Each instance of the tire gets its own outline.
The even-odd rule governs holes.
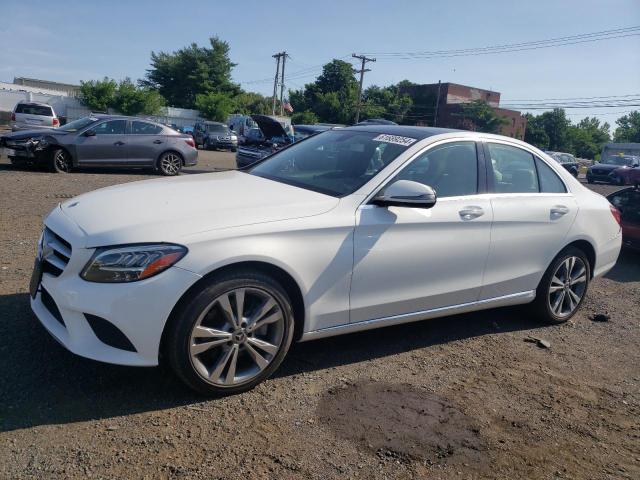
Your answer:
[[[231,148],[231,152],[235,153],[236,151],[237,153],[237,149],[238,148],[235,147]]]
[[[205,139],[203,144],[203,148],[206,150],[210,150],[211,148],[210,144],[208,139]]]
[[[181,303],[168,325],[164,352],[173,371],[189,387],[203,394],[217,396],[235,394],[249,390],[269,377],[281,364],[291,345],[294,329],[294,319],[290,299],[285,289],[271,277],[258,272],[235,271],[211,279]],[[240,297],[244,308],[239,316],[237,310]],[[251,326],[264,323],[257,328]]]
[[[617,184],[620,186],[624,186],[626,183],[624,178],[622,177],[618,177],[617,180]]]
[[[555,257],[546,271],[536,290],[536,298],[533,304],[536,317],[547,323],[556,324],[565,323],[578,311],[587,293],[591,275],[591,268],[586,254],[581,250],[575,247],[567,247]],[[569,278],[565,275],[568,268],[570,274]]]
[[[587,176],[587,183],[589,184],[593,184],[594,182],[592,178]]]
[[[66,150],[59,148],[52,150],[50,161],[50,170],[55,173],[69,173],[72,169],[73,165],[71,156]]]
[[[182,168],[183,164],[183,159],[178,153],[171,151],[163,153],[158,160],[158,170],[162,175],[167,176],[173,176],[178,175]]]

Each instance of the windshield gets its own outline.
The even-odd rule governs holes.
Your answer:
[[[207,125],[207,131],[210,133],[218,133],[225,134],[227,135],[231,133],[228,127],[224,125]]]
[[[97,121],[98,119],[90,117],[84,117],[66,124],[58,129],[59,130],[70,132],[76,132],[81,129]]]
[[[611,155],[605,159],[602,163],[612,165],[626,166],[630,165],[634,163],[634,157],[626,156]]]
[[[249,173],[262,177],[338,197],[351,194],[372,178],[416,141],[416,139],[361,131],[340,130],[326,132],[312,136],[273,155],[253,168]]]

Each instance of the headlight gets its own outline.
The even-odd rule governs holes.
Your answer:
[[[91,282],[112,283],[132,282],[145,279],[160,273],[178,262],[187,252],[186,247],[172,244],[148,244],[146,245],[134,245],[119,247],[109,247],[99,248],[84,268],[80,275],[84,279]]]

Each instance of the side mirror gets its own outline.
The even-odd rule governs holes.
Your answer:
[[[86,137],[89,137],[96,136],[96,132],[94,130],[90,129],[86,131],[85,131],[83,135]]]
[[[417,208],[431,208],[436,204],[437,196],[435,191],[431,187],[418,182],[407,180],[398,180],[387,187],[375,196],[372,203],[381,206],[397,206]]]

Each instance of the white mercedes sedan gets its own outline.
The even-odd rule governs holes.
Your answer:
[[[184,176],[118,185],[79,196],[59,205],[46,218],[30,287],[32,309],[45,327],[64,347],[79,355],[106,362],[136,366],[152,366],[166,360],[185,384],[208,395],[246,391],[271,375],[284,360],[291,343],[464,312],[527,303],[540,321],[559,323],[572,318],[584,299],[590,282],[613,267],[621,247],[620,214],[603,197],[583,187],[572,175],[541,151],[525,143],[501,136],[432,128],[370,125],[330,130],[289,146],[246,170]]]

